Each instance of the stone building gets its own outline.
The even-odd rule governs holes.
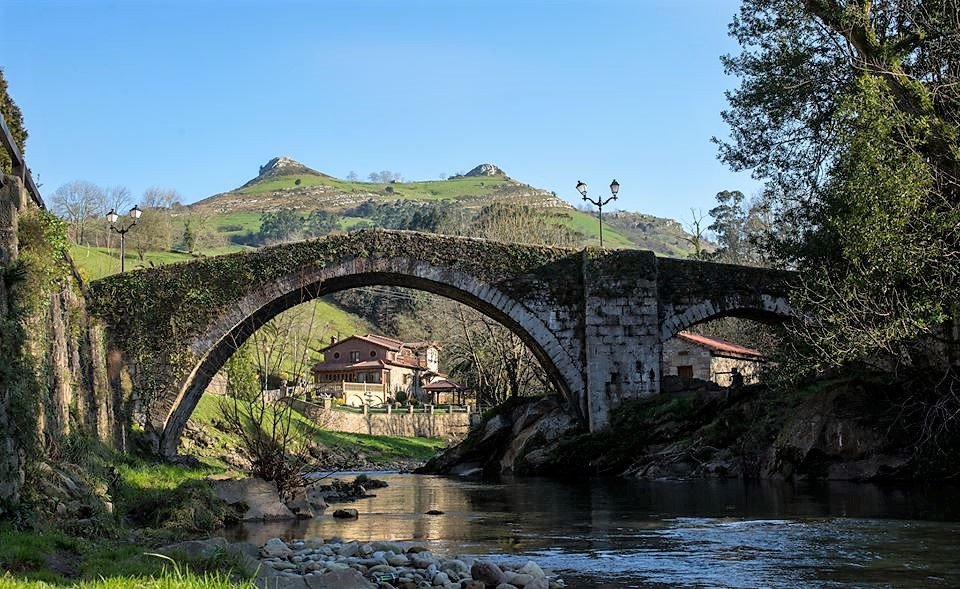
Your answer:
[[[311,369],[317,390],[330,392],[350,405],[358,406],[365,403],[381,404],[401,390],[410,395],[419,396],[424,385],[439,376],[438,348],[430,342],[406,342],[374,334],[368,334],[361,336],[352,336],[338,341],[334,339],[328,346],[320,350],[325,358]]]
[[[765,362],[763,355],[756,350],[742,346],[717,338],[681,331],[674,337],[666,341],[663,346],[662,374],[712,381],[722,386],[730,386],[733,368],[743,376],[745,384],[756,382],[760,366]]]

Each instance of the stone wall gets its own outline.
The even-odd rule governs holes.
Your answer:
[[[65,253],[65,225],[32,203],[19,177],[4,176],[0,188],[0,339],[3,347],[0,371],[0,499],[16,500],[31,462],[59,459],[72,434],[87,436],[122,450],[126,445],[127,401],[111,385],[107,371],[103,328],[88,316],[83,285],[77,281],[74,268]]]
[[[437,438],[457,442],[465,438],[470,428],[470,414],[465,412],[451,413],[410,413],[398,411],[390,414],[380,413],[363,414],[340,410],[327,410],[323,406],[295,399],[285,399],[295,410],[305,415],[325,429],[342,432],[374,435]]]
[[[679,376],[678,367],[691,365],[693,372],[691,377],[703,380],[712,380],[712,356],[710,350],[675,337],[663,343],[663,375]]]

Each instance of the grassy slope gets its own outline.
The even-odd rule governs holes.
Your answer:
[[[324,430],[300,414],[292,411],[293,419],[298,427],[315,442],[330,447],[347,447],[361,451],[368,461],[375,463],[389,463],[407,459],[426,460],[434,456],[445,444],[440,440],[425,438],[374,436],[362,434],[343,433]],[[238,442],[234,437],[212,427],[211,422],[218,417],[217,397],[204,394],[191,418],[194,422],[205,426],[203,430],[214,438],[216,447],[203,457],[208,459],[229,446],[236,447]]]
[[[594,246],[599,246],[599,240],[600,230],[599,223],[596,217],[581,211],[564,211],[569,217],[565,223],[570,229],[582,233],[586,238],[585,245]],[[608,248],[623,248],[630,249],[638,247],[628,239],[604,223],[603,233],[604,241],[604,246]]]
[[[83,276],[88,280],[95,280],[119,272],[120,268],[119,250],[99,247],[73,245],[70,249],[70,253]],[[141,261],[136,253],[127,251],[125,256],[127,270],[132,269],[192,260],[195,257],[185,253],[151,251],[146,253],[145,260]],[[201,251],[201,255],[212,256],[241,251],[250,248],[233,244]]]
[[[364,192],[379,193],[389,186],[394,190],[390,198],[409,200],[452,200],[462,197],[476,197],[489,195],[492,190],[520,185],[514,181],[496,177],[467,177],[449,180],[406,182],[391,184],[351,181],[328,177],[308,175],[290,175],[271,179],[234,192],[238,194],[255,194],[314,186],[330,186],[346,192]],[[295,183],[297,178],[302,182],[298,187]]]

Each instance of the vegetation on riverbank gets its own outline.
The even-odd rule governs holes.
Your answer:
[[[233,555],[222,553],[199,559],[192,555],[174,552],[169,556],[156,555],[156,542],[129,537],[101,538],[77,537],[52,528],[37,530],[19,531],[3,525],[0,529],[0,569],[7,571],[0,579],[0,589],[13,589],[55,586],[67,586],[85,589],[104,588],[169,588],[178,587],[204,589],[254,587],[239,576],[241,568]]]
[[[296,411],[290,411],[293,426],[309,441],[323,449],[335,462],[325,465],[331,468],[341,467],[353,469],[364,468],[391,467],[401,463],[412,464],[428,460],[444,447],[445,443],[441,440],[429,438],[379,436],[339,432],[327,430]],[[236,453],[241,446],[240,440],[222,427],[217,398],[211,395],[203,395],[191,418],[191,422],[202,427],[203,432],[208,438],[206,447],[188,440],[188,451],[209,464],[225,466],[224,457]]]

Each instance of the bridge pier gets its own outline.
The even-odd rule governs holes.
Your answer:
[[[584,255],[584,332],[585,364],[584,376],[587,401],[586,415],[590,431],[601,429],[609,423],[610,412],[624,401],[657,394],[659,390],[662,346],[659,337],[657,277],[658,267],[655,255],[648,251],[618,252],[612,257],[588,250]]]

